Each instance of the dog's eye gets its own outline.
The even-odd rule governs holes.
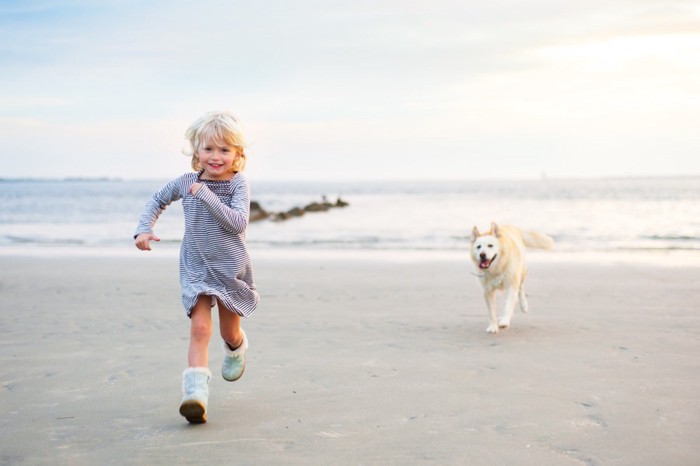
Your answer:
[[[493,248],[493,244],[488,244],[488,248]]]
[[[479,245],[475,248],[478,249],[476,250],[481,249],[482,246],[480,245]]]

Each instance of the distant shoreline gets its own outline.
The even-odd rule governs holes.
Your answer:
[[[452,183],[471,182],[479,183],[488,182],[580,182],[603,181],[634,181],[657,180],[685,180],[700,179],[700,174],[679,174],[677,175],[615,175],[580,177],[533,176],[529,177],[479,178],[395,178],[384,179],[380,178],[366,180],[354,179],[294,179],[296,180],[254,178],[255,182],[275,184],[280,183],[288,184],[337,183],[353,184],[358,183],[386,183],[395,184],[421,182],[425,183],[442,182]],[[0,183],[5,182],[87,182],[162,182],[171,179],[166,177],[160,178],[130,178],[105,176],[101,177],[79,176],[71,176],[69,177],[0,177]]]
[[[10,182],[8,183],[25,182],[39,183],[46,182],[127,182],[131,180],[121,178],[99,177],[93,178],[89,177],[68,177],[64,178],[0,178],[0,182]]]
[[[297,259],[396,262],[410,262],[455,261],[465,263],[465,274],[472,270],[467,250],[389,249],[333,248],[287,247],[265,247],[248,244],[252,260]],[[529,263],[562,263],[608,266],[624,264],[642,264],[666,267],[683,267],[700,268],[700,251],[669,250],[601,251],[536,251],[532,250],[527,253]],[[140,251],[129,245],[122,247],[90,246],[60,246],[42,245],[0,246],[0,257],[67,258],[122,258],[126,260],[137,260],[141,258],[147,258],[155,260],[173,260],[179,257],[179,246],[172,244],[156,246],[153,251],[147,252]]]

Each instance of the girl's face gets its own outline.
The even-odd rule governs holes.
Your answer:
[[[201,147],[197,153],[203,172],[200,178],[212,180],[230,180],[234,175],[232,168],[239,156],[239,150],[235,146],[231,146],[219,141],[207,140]]]

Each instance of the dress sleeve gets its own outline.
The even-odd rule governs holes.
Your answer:
[[[143,209],[137,228],[134,234],[135,237],[142,233],[153,233],[153,227],[161,214],[171,203],[182,198],[184,186],[188,184],[187,174],[171,181],[154,194]]]
[[[224,204],[215,193],[210,190],[204,183],[194,197],[202,201],[222,228],[237,234],[244,232],[248,226],[250,209],[250,192],[247,180],[240,174],[236,176],[236,181],[232,187],[232,196],[230,205]]]

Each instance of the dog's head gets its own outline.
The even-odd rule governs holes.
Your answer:
[[[475,264],[482,270],[486,270],[490,268],[494,262],[498,259],[500,250],[500,238],[501,234],[496,224],[492,222],[490,231],[481,234],[476,226],[473,228],[471,238],[471,257]]]

